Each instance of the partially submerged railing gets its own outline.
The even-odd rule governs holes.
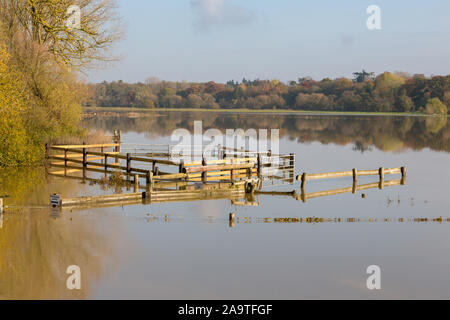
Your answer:
[[[406,166],[402,166],[404,167],[392,168],[387,169],[382,167],[376,170],[361,170],[353,169],[350,171],[334,172],[315,174],[310,174],[304,173],[296,177],[297,181],[301,181],[301,187],[303,190],[307,181],[323,179],[328,179],[346,177],[353,177],[354,184],[355,182],[356,184],[358,176],[369,176],[378,175],[380,179],[380,182],[383,182],[387,174],[402,174],[402,180],[406,180]]]
[[[216,146],[212,153],[214,157],[207,157],[204,153],[207,148],[210,152],[212,147],[193,146],[192,150],[198,150],[201,154],[200,161],[187,162],[181,157],[173,157],[174,148],[180,145],[142,144],[126,144],[121,142],[121,131],[114,131],[113,143],[109,144],[73,145],[63,145],[47,146],[47,157],[52,167],[58,167],[64,170],[52,172],[53,174],[66,176],[71,173],[82,172],[83,178],[87,179],[86,172],[102,173],[106,175],[120,175],[120,179],[129,182],[133,181],[137,190],[140,186],[139,180],[144,178],[148,188],[152,189],[155,183],[163,181],[178,182],[194,182],[237,181],[257,178],[261,181],[265,179],[276,180],[286,183],[294,183],[295,158],[293,154],[287,155],[273,155],[271,151],[263,152],[256,152],[240,149]],[[145,151],[140,153],[136,151]]]

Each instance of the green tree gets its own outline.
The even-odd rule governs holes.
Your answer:
[[[428,100],[425,109],[425,113],[432,115],[434,114],[441,115],[446,115],[448,112],[447,106],[443,103],[441,102],[439,98],[433,98]]]

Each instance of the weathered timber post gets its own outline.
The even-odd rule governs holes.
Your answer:
[[[233,228],[235,224],[235,215],[234,213],[230,213],[229,216],[229,224],[230,228]]]
[[[252,168],[248,168],[246,169],[247,173],[247,177],[248,179],[252,178],[253,173],[253,169]]]
[[[245,192],[248,194],[253,194],[256,187],[256,186],[253,182],[249,181],[245,183]]]
[[[83,184],[85,181],[86,177],[87,161],[87,149],[85,148],[82,149],[83,155],[83,165],[82,163],[83,167],[83,173],[82,171],[83,177]],[[83,142],[83,145],[85,145],[85,142]]]
[[[139,190],[139,176],[140,175],[136,174],[134,176],[134,191],[136,194]]]
[[[87,166],[87,149],[85,148],[82,149],[83,155],[83,167],[86,168]],[[83,142],[83,145],[85,145],[85,142]]]
[[[121,150],[121,132],[122,134],[121,130],[118,130],[118,142],[116,142],[120,145],[117,147],[117,152],[119,152],[120,154]]]
[[[304,188],[302,188],[300,197],[302,202],[305,203],[307,199],[307,198]]]
[[[126,170],[128,174],[131,173],[131,155],[132,154],[128,153],[126,155]]]
[[[353,180],[352,191],[353,194],[356,194],[357,190],[357,181],[355,180]]]
[[[116,144],[116,145],[113,149],[115,153],[119,154],[120,153],[121,135],[121,131],[115,130],[114,131],[114,144]],[[115,160],[116,165],[119,161],[119,159],[116,155]]]
[[[64,163],[65,167],[67,167],[68,161],[68,156],[67,158],[68,153],[68,149],[65,149],[64,152]]]
[[[183,173],[184,165],[184,160],[182,159],[180,160],[179,169],[179,173]]]
[[[205,172],[202,172],[202,182],[205,183],[207,182],[207,171],[203,171]],[[207,163],[205,158],[203,156],[202,161],[202,166],[207,166]]]
[[[263,178],[262,177],[262,163],[261,154],[258,154],[257,161],[257,174],[259,179]]]
[[[45,146],[45,159],[49,159],[50,154],[49,150],[50,152],[50,148],[48,143],[46,143]]]
[[[105,173],[107,172],[108,164],[108,154],[104,154],[104,167]]]
[[[295,165],[295,157],[294,153],[290,153],[289,170],[289,179],[292,184],[294,183],[294,179]]]
[[[150,196],[152,191],[153,193],[154,184],[153,173],[150,171],[148,171],[147,174],[147,183],[146,188],[149,193]]]
[[[384,189],[384,182],[385,172],[383,167],[382,166],[379,170],[379,178],[380,176],[379,188],[380,190]]]
[[[303,194],[304,192],[305,186],[307,179],[307,174],[305,173],[303,173],[301,177],[301,188]]]
[[[147,170],[146,177],[146,191],[148,194],[150,190],[148,189],[150,188],[151,176],[152,172],[149,170],[148,172]]]
[[[406,183],[406,167],[402,166],[404,167],[401,167],[402,178],[401,181],[401,185],[405,185]]]
[[[356,168],[353,168],[352,171],[353,178],[352,193],[355,194],[356,194],[357,190],[357,177],[358,173]]]

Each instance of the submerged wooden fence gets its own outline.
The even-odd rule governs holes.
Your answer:
[[[187,200],[222,198],[235,198],[243,194],[251,194],[255,191],[260,194],[287,195],[303,201],[316,197],[368,189],[377,187],[382,189],[386,186],[406,184],[406,167],[371,170],[357,170],[312,174],[304,173],[295,177],[295,154],[282,155],[269,152],[253,152],[230,148],[218,148],[217,159],[206,158],[202,155],[201,160],[186,162],[180,157],[171,157],[169,145],[168,152],[154,152],[138,154],[122,153],[120,132],[115,132],[113,143],[105,144],[47,146],[47,157],[51,167],[62,168],[62,170],[50,172],[50,174],[63,177],[98,182],[99,180],[87,176],[87,172],[100,173],[104,175],[103,181],[126,182],[127,186],[134,185],[134,192],[126,195],[120,194],[95,197],[84,197],[73,199],[62,199],[62,205],[73,205],[79,203],[100,203],[133,202],[145,199],[152,202],[158,201]],[[353,177],[353,187],[310,193],[305,192],[306,181],[336,178]],[[295,180],[301,181],[301,192],[261,192],[263,179],[285,182],[293,184]],[[358,176],[372,176],[379,175],[379,182],[357,186]],[[401,180],[384,181],[386,174],[402,174]],[[260,202],[232,200],[237,204],[242,205],[256,204]],[[82,172],[82,176],[69,175]],[[142,179],[146,184],[141,184]]]
[[[86,196],[74,198],[63,198],[58,194],[51,195],[51,205],[57,207],[70,207],[89,206],[109,204],[119,204],[121,203],[136,204],[140,202],[149,203],[176,201],[211,200],[212,199],[227,199],[244,198],[246,194],[255,192],[254,185],[255,181],[243,181],[232,184],[223,185],[202,189],[190,189],[149,191],[120,194],[93,196]]]
[[[301,181],[301,187],[303,190],[307,181],[323,179],[328,179],[346,177],[353,177],[354,184],[355,182],[356,184],[358,176],[369,176],[378,175],[380,179],[380,182],[384,181],[385,175],[390,174],[402,174],[402,180],[406,180],[406,168],[404,165],[403,167],[393,168],[386,169],[382,167],[376,170],[361,170],[353,169],[350,171],[334,172],[315,174],[310,174],[304,173],[296,177],[297,181]]]
[[[162,159],[157,157],[137,156],[130,153],[121,154],[120,135],[114,138],[114,143],[109,144],[73,145],[47,146],[47,157],[51,166],[64,169],[51,174],[66,176],[71,173],[82,172],[83,178],[87,178],[86,172],[102,173],[106,175],[120,175],[120,180],[132,181],[139,186],[139,179],[145,179],[146,184],[151,190],[157,181],[179,181],[191,182],[238,181],[247,179],[268,177],[272,179],[277,179],[294,184],[294,177],[295,159],[293,154],[285,155],[260,154],[255,157],[247,157],[239,158],[235,156],[228,158],[224,158],[224,152],[221,159],[207,159],[203,156],[202,161],[186,162],[182,159],[175,161],[171,159]],[[166,167],[170,172],[161,171],[160,167]],[[281,176],[276,176],[276,172],[281,172]],[[268,157],[269,161],[264,161],[264,157]]]
[[[261,195],[283,196],[287,196],[292,197],[297,200],[305,202],[309,199],[341,194],[347,193],[351,193],[355,194],[359,191],[362,191],[377,188],[381,190],[385,187],[405,185],[406,183],[404,178],[400,179],[390,180],[389,181],[379,180],[381,181],[366,184],[358,185],[355,180],[352,187],[339,188],[335,189],[316,192],[306,193],[304,187],[299,194],[296,190],[283,192],[284,191],[255,191],[256,194]]]

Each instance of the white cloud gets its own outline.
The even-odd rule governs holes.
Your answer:
[[[195,26],[200,29],[207,29],[213,26],[240,25],[252,22],[256,16],[252,11],[244,7],[238,5],[230,4],[228,0],[191,0],[191,6],[196,16]]]

